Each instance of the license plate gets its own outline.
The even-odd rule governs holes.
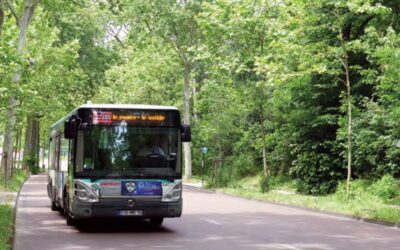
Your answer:
[[[142,216],[143,214],[143,210],[119,210],[119,215],[122,216]]]

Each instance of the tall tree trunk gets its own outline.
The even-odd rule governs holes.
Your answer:
[[[20,131],[20,135],[21,135],[19,139],[19,145],[18,152],[19,150],[18,161],[18,168],[21,169],[22,169],[22,159],[23,153],[21,153],[22,149],[22,141],[23,129],[21,125]]]
[[[190,125],[190,65],[187,64],[189,63],[185,63],[184,66],[184,107],[183,120],[184,124],[189,125]],[[183,144],[184,148],[185,170],[185,177],[187,178],[191,178],[192,176],[191,151],[191,142],[184,142]]]
[[[349,68],[348,62],[348,58],[347,54],[343,62],[343,63],[345,70],[346,83],[347,93],[347,103],[348,109],[347,113],[348,117],[347,140],[348,147],[347,172],[347,180],[346,191],[348,196],[350,189],[350,185],[352,170],[352,105],[351,86]]]
[[[41,160],[42,158],[41,168],[42,166],[44,170],[45,166],[45,161],[47,144],[47,138],[46,136],[42,136],[42,146],[41,150],[42,148],[41,153],[42,151]]]
[[[32,135],[32,142],[34,146],[33,151],[33,153],[35,157],[36,160],[37,158],[37,163],[39,166],[39,161],[40,143],[40,122],[39,118],[35,117],[34,122],[34,126]]]
[[[25,131],[25,141],[23,155],[23,169],[25,170],[29,170],[28,161],[32,154],[32,143],[33,119],[33,115],[32,117],[31,115],[27,117],[27,125]]]
[[[2,162],[1,163],[3,171],[5,178],[9,178],[11,175],[12,156],[13,148],[13,131],[16,121],[16,109],[18,105],[18,102],[14,96],[11,96],[9,100],[9,106],[7,112],[7,119],[4,133],[3,148]]]
[[[2,169],[7,173],[6,178],[9,178],[11,170],[11,162],[13,146],[13,130],[15,126],[16,122],[16,111],[19,102],[16,96],[11,95],[9,99],[9,104],[7,112],[7,120],[4,133],[3,150],[3,154]],[[26,45],[26,38],[28,27],[34,12],[36,6],[39,2],[39,0],[25,0],[24,5],[24,9],[23,14],[21,19],[17,21],[19,28],[20,33],[19,34],[18,46],[17,50],[19,54],[22,54],[24,49]],[[13,79],[13,83],[16,87],[18,85],[21,79],[22,72],[22,68],[20,66],[15,72]],[[8,160],[4,161],[4,157],[8,158]]]
[[[27,164],[26,160],[28,160],[32,163],[33,162],[37,162],[39,158],[39,122],[38,118],[30,114],[27,118],[27,126],[25,136],[24,157],[24,169],[28,170],[29,168],[28,164]]]
[[[18,154],[19,151],[18,150],[19,145],[18,144],[20,140],[21,139],[19,139],[21,135],[20,133],[20,129],[18,128],[16,136],[16,139],[14,148],[13,153],[14,153],[13,156],[12,171],[11,175],[13,175],[14,172],[17,164]]]
[[[17,144],[16,151],[17,151],[16,155],[15,164],[16,164],[15,168],[20,168],[20,159],[21,151],[22,135],[22,126],[18,129]]]
[[[193,116],[194,120],[197,120],[198,116],[197,118],[197,108],[196,110],[197,104],[197,93],[196,84],[196,80],[194,77],[193,80],[192,94],[193,104]]]
[[[263,165],[263,171],[265,176],[267,177],[269,173],[267,164],[266,153],[266,131],[264,121],[265,121],[264,116],[264,109],[262,104],[260,104],[260,121],[262,136],[262,147]]]

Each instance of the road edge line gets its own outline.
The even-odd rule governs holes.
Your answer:
[[[184,187],[189,189],[198,191],[208,193],[217,193],[217,191],[216,190],[212,190],[199,187],[197,187],[190,185],[186,184],[183,184]]]

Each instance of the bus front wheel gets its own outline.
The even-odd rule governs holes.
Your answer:
[[[68,195],[67,193],[64,197],[64,212],[66,219],[66,223],[68,226],[72,226],[77,224],[76,219],[73,218],[70,213],[69,208],[69,200]]]
[[[154,226],[161,226],[163,222],[164,218],[162,217],[157,217],[155,218],[150,218],[149,220],[151,225]]]
[[[56,203],[57,202],[51,201],[51,210],[53,211],[57,211],[58,209],[58,207]]]

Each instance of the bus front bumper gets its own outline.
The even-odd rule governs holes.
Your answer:
[[[182,212],[182,200],[175,202],[161,202],[161,200],[150,200],[142,199],[138,200],[133,198],[100,198],[99,202],[93,203],[89,203],[80,201],[75,197],[71,205],[72,205],[72,214],[75,219],[93,218],[122,217],[146,218],[163,217],[180,217]]]

